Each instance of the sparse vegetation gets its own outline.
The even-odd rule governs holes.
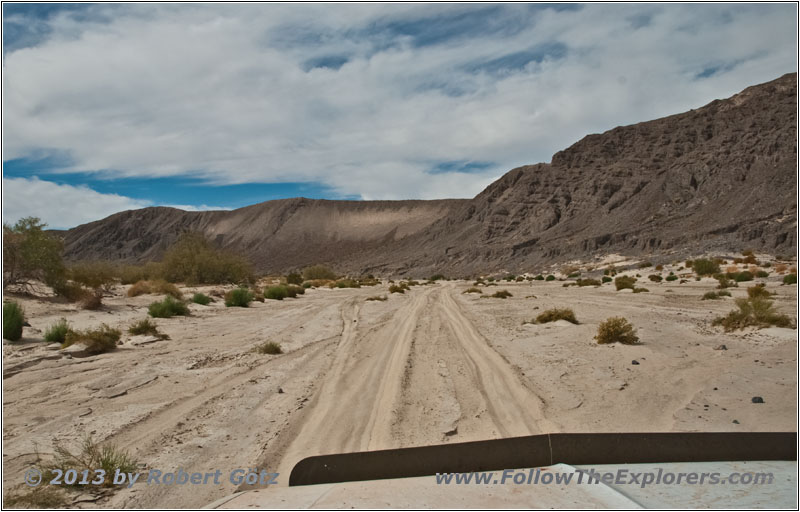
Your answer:
[[[275,342],[270,341],[259,345],[255,348],[255,351],[260,354],[264,354],[275,355],[283,353],[282,349],[280,344]]]
[[[292,298],[296,298],[298,296],[296,295],[301,295],[305,294],[305,290],[306,289],[301,286],[293,285],[288,285],[287,287],[287,291],[288,297]]]
[[[303,276],[299,273],[291,273],[286,276],[286,280],[287,284],[291,284],[300,285],[303,283]]]
[[[439,273],[437,273],[429,278],[429,281],[446,280],[446,278],[443,274]]]
[[[662,276],[654,274],[650,275],[648,277],[649,280],[654,282],[659,283],[663,280]]]
[[[652,262],[648,261],[643,261],[645,262],[641,262],[636,266],[639,268],[647,268],[653,266]]]
[[[669,282],[675,281],[678,280],[678,276],[675,275],[671,273],[671,274],[666,277],[665,280]]]
[[[740,282],[752,281],[754,276],[751,272],[747,271],[744,271],[737,273],[732,276],[729,275],[729,277],[732,277],[737,283]]]
[[[207,305],[212,301],[211,297],[208,296],[202,293],[196,293],[192,296],[191,301],[194,303],[202,305]]]
[[[44,338],[46,342],[63,344],[70,329],[66,318],[62,318],[45,331]]]
[[[384,301],[388,300],[388,297],[384,295],[382,296],[371,296],[364,300],[368,301]]]
[[[578,324],[574,311],[568,308],[551,308],[543,312],[536,317],[535,323],[544,323],[553,322],[559,320],[565,320],[574,324]]]
[[[101,289],[94,289],[96,290],[87,293],[81,301],[81,305],[82,309],[91,310],[98,310],[102,305],[102,299],[103,295]]]
[[[633,290],[636,282],[636,278],[629,276],[619,276],[614,279],[615,286],[617,291],[625,289],[629,289]]]
[[[766,278],[769,276],[769,272],[763,270],[759,270],[755,272],[755,276],[758,278]]]
[[[505,299],[513,296],[511,293],[506,290],[498,290],[498,291],[491,295],[490,297],[495,298]]]
[[[713,325],[718,326],[722,326],[727,332],[752,326],[761,328],[770,326],[785,327],[792,327],[792,320],[786,315],[778,313],[774,308],[774,302],[764,297],[759,296],[757,297],[752,297],[736,299],[736,304],[739,309],[731,311],[724,317],[718,317],[713,321]]]
[[[603,276],[602,279],[602,283],[606,283],[614,281],[613,280],[611,277],[607,276]]]
[[[169,339],[169,336],[159,331],[156,323],[151,321],[148,317],[134,323],[128,328],[128,332],[133,335],[148,335],[157,337],[162,340]]]
[[[3,499],[3,504],[4,508],[19,509],[25,508],[30,509],[63,509],[68,508],[72,503],[63,490],[55,486],[44,485],[32,488],[26,486],[24,490],[28,492],[6,494]]]
[[[754,286],[747,288],[748,297],[751,298],[760,298],[758,297],[768,298],[772,296],[772,293],[768,292],[764,284],[759,284]]]
[[[46,476],[48,480],[55,476],[52,469],[59,469],[63,472],[72,469],[77,471],[79,475],[87,469],[91,476],[97,468],[105,471],[105,479],[101,486],[106,487],[114,487],[113,476],[117,471],[121,472],[132,473],[137,471],[137,463],[128,452],[123,451],[110,444],[101,445],[92,440],[91,436],[87,436],[84,440],[80,453],[74,454],[59,443],[54,444],[55,460],[45,467]],[[73,486],[83,489],[86,485],[80,485],[76,482]]]
[[[540,274],[539,274],[533,278],[536,280],[540,280],[539,281],[546,279]]]
[[[163,301],[151,303],[148,309],[150,316],[157,318],[169,318],[173,316],[188,316],[190,313],[187,305],[171,296],[167,296]]]
[[[797,275],[795,274],[789,274],[785,276],[784,276],[782,281],[784,285],[789,285],[796,284],[797,282]]]
[[[102,324],[99,328],[80,331],[69,330],[66,335],[65,340],[62,344],[62,348],[68,347],[76,343],[82,343],[86,348],[86,352],[93,354],[104,353],[116,349],[119,340],[121,336],[121,331],[110,327],[106,324]]]
[[[639,339],[633,326],[624,317],[611,317],[599,325],[595,338],[598,344],[608,344],[617,342],[630,345],[639,343]]]
[[[276,286],[271,286],[266,288],[264,292],[264,298],[272,300],[282,300],[289,296],[288,287],[281,285]]]
[[[463,294],[478,293],[482,293],[481,289],[476,287],[471,287],[462,292]]]
[[[24,324],[25,324],[24,313],[24,309],[16,302],[12,301],[4,304],[3,307],[3,338],[12,341],[17,341],[21,338]]]
[[[224,301],[226,307],[249,307],[249,303],[254,300],[254,295],[249,289],[240,287],[229,291],[225,294]]]
[[[109,262],[98,262],[85,262],[74,264],[67,269],[67,277],[73,281],[92,289],[101,289],[108,292],[116,281],[117,269]]]
[[[588,286],[601,286],[601,282],[595,279],[589,278],[586,278],[582,279],[578,279],[576,282],[577,286],[581,287]]]
[[[715,300],[720,298],[718,297],[720,297],[718,293],[713,291],[709,291],[704,294],[701,300]]]
[[[66,271],[62,260],[62,252],[63,244],[61,239],[48,233],[43,229],[47,226],[36,217],[27,217],[20,220],[13,226],[3,225],[3,290],[12,285],[19,285],[27,289],[32,287],[34,281],[40,281],[55,289],[63,285],[66,280],[65,275]]]
[[[547,281],[552,281],[556,279],[554,275],[550,274],[544,279]]]
[[[162,294],[171,296],[177,299],[182,299],[182,294],[175,284],[170,283],[163,279],[156,279],[151,281],[138,281],[129,288],[127,292],[128,297],[133,297],[144,294]]]
[[[250,282],[254,279],[251,264],[243,257],[217,248],[200,233],[184,233],[172,247],[166,252],[162,261],[162,277],[170,282],[180,282],[190,284],[219,284]]]

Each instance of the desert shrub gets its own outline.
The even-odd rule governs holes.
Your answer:
[[[625,344],[637,344],[639,339],[633,326],[623,317],[612,317],[599,324],[596,338],[598,344],[608,344],[617,342]]]
[[[92,292],[88,292],[81,301],[81,305],[82,309],[89,310],[98,310],[102,305],[102,292],[100,289],[96,289]]]
[[[650,281],[657,282],[657,283],[662,281],[663,279],[660,275],[652,274],[653,275],[649,275],[648,278]]]
[[[59,469],[62,473],[72,469],[79,473],[88,470],[91,476],[97,468],[105,471],[105,479],[101,486],[106,487],[114,487],[113,476],[116,472],[132,473],[137,471],[138,465],[128,452],[118,449],[115,445],[109,444],[100,445],[92,440],[91,436],[87,436],[84,440],[80,453],[74,454],[59,443],[54,444],[55,457],[53,462],[46,467],[47,477],[54,476],[53,469]],[[83,489],[86,485],[79,485],[80,478],[71,486]]]
[[[581,273],[579,272],[574,273],[570,274],[566,277],[571,278],[576,278],[580,277]]]
[[[229,291],[225,294],[224,301],[226,307],[248,307],[250,302],[254,299],[253,293],[249,289],[240,287]]]
[[[649,289],[642,287],[634,287],[633,289],[633,293],[644,293],[649,292]]]
[[[275,300],[282,300],[289,296],[288,287],[281,285],[268,287],[264,290],[264,295],[266,299]]]
[[[3,338],[12,341],[16,341],[20,339],[22,335],[23,327],[25,323],[24,314],[24,310],[17,302],[11,301],[3,305]]]
[[[747,288],[748,298],[757,298],[759,297],[768,298],[773,295],[769,292],[768,292],[764,284],[760,284]]]
[[[194,303],[202,305],[207,305],[212,301],[211,297],[208,296],[202,293],[196,293],[192,296],[191,301]]]
[[[64,281],[54,287],[54,291],[56,295],[63,297],[70,302],[78,302],[83,300],[92,292],[81,285],[73,282]]]
[[[629,276],[619,276],[614,279],[615,286],[617,291],[625,289],[633,289],[636,282],[636,278]]]
[[[390,285],[389,289],[389,293],[404,293],[407,288],[400,285]]]
[[[334,280],[338,277],[331,269],[324,265],[314,265],[304,269],[302,275],[303,275],[303,279],[308,281],[313,280]]]
[[[665,279],[666,281],[671,282],[676,280],[679,278],[675,275],[673,274],[669,274]]]
[[[62,344],[62,348],[68,347],[76,343],[80,343],[86,346],[86,352],[93,354],[97,354],[107,352],[116,349],[119,340],[121,336],[121,331],[110,327],[106,324],[102,324],[99,328],[80,331],[69,330],[65,336],[65,340]]]
[[[298,296],[296,295],[301,295],[305,294],[305,289],[301,286],[294,285],[291,285],[287,286],[287,292],[289,297],[294,298]]]
[[[480,289],[476,287],[471,287],[462,292],[463,294],[478,293],[482,293]]]
[[[578,279],[576,282],[577,286],[581,287],[588,286],[601,286],[601,282],[595,279],[590,278],[587,278],[583,279]]]
[[[149,281],[138,281],[130,287],[127,291],[127,297],[134,297],[139,295],[152,293],[151,285]]]
[[[540,274],[539,274],[533,278],[536,280],[540,280],[538,281],[544,280],[544,276],[543,276]]]
[[[614,281],[613,280],[611,277],[607,276],[603,276],[602,279],[602,283],[606,283]]]
[[[44,340],[53,343],[64,343],[66,336],[70,329],[67,320],[62,317],[59,321],[49,327],[45,332]]]
[[[556,279],[554,275],[550,274],[544,279],[547,281],[552,281]]]
[[[655,265],[655,270],[658,271],[662,271],[664,267],[662,267],[664,266],[660,264],[656,266]]]
[[[717,293],[718,297],[724,297],[722,296],[731,297],[731,295],[730,291],[726,290],[719,290]]]
[[[173,316],[188,316],[190,313],[187,305],[171,296],[167,296],[162,301],[151,303],[148,309],[150,316],[157,318],[169,318]]]
[[[553,322],[559,320],[565,320],[574,324],[578,324],[579,323],[576,318],[573,310],[568,308],[551,308],[543,312],[536,317],[535,323],[544,323]]]
[[[758,278],[765,278],[769,276],[769,272],[762,270],[758,270],[755,272],[755,276]]]
[[[789,285],[796,284],[797,282],[797,278],[796,274],[789,274],[783,277],[783,284],[785,285]]]
[[[733,278],[737,283],[740,282],[752,281],[754,276],[751,272],[747,271],[743,271],[733,275]]]
[[[737,283],[724,274],[717,274],[713,277],[718,280],[718,284],[717,289],[723,289],[731,287],[738,287]]]
[[[645,262],[641,262],[637,265],[638,267],[639,268],[647,268],[652,266],[653,265],[652,262],[648,261],[643,261]]]
[[[340,288],[360,288],[361,286],[359,282],[353,279],[342,279],[337,281],[331,285],[331,287]]]
[[[74,264],[67,269],[67,277],[73,281],[92,289],[102,288],[108,292],[116,280],[117,269],[110,262],[83,262]]]
[[[726,267],[725,272],[730,276],[734,275],[739,272],[739,270],[738,266],[733,265],[735,266],[730,266]]]
[[[504,299],[513,296],[511,293],[506,290],[500,290],[491,295],[491,297]]]
[[[255,351],[260,354],[264,354],[275,355],[283,353],[282,349],[279,343],[273,342],[266,342],[255,347]]]
[[[686,260],[685,263],[685,267],[688,268],[692,268],[694,263],[693,260]]]
[[[780,274],[781,274],[785,273],[788,268],[789,267],[785,264],[776,264],[775,267],[775,271]]]
[[[291,273],[286,276],[286,280],[287,284],[291,284],[300,285],[303,283],[303,278],[301,274],[299,273]]]
[[[701,300],[715,300],[719,298],[718,292],[710,291],[704,294]]]
[[[169,339],[169,336],[160,332],[156,324],[146,317],[145,318],[130,325],[128,329],[128,332],[133,335],[148,335],[157,337],[163,340]]]
[[[371,296],[364,300],[368,301],[385,301],[389,298],[388,297],[384,295],[385,296]]]
[[[715,261],[700,258],[693,261],[692,267],[696,274],[699,276],[716,274],[720,272],[719,264]]]
[[[3,225],[3,290],[10,285],[19,285],[30,287],[33,281],[40,281],[54,288],[64,283],[66,271],[62,259],[63,242],[60,238],[45,231],[46,224],[34,217],[27,217],[20,220],[13,226]]]
[[[184,233],[177,241],[164,255],[162,262],[162,277],[170,282],[181,282],[189,284],[217,284],[251,282],[253,278],[253,271],[249,262],[241,256],[217,248],[200,233]]]
[[[774,308],[772,301],[764,297],[749,297],[736,299],[736,304],[739,309],[731,311],[724,317],[718,317],[713,321],[713,325],[718,326],[722,326],[727,332],[752,326],[757,327],[766,327],[774,325],[780,327],[792,327],[792,320],[786,315],[777,313]]]
[[[757,260],[754,255],[752,253],[743,258],[742,262],[746,264],[757,264]]]
[[[446,278],[443,274],[439,273],[435,274],[429,278],[429,281],[446,280]]]

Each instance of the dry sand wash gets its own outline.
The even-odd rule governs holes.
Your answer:
[[[136,346],[126,341],[116,352],[93,357],[66,359],[35,341],[35,331],[23,346],[4,346],[4,489],[17,484],[36,447],[47,452],[54,437],[75,446],[86,432],[130,450],[151,469],[198,471],[258,467],[280,472],[283,485],[294,463],[308,455],[496,438],[555,431],[794,430],[796,330],[773,329],[728,335],[709,327],[709,319],[732,308],[731,300],[700,302],[699,297],[714,285],[707,281],[679,285],[654,285],[650,294],[617,293],[609,286],[597,289],[561,288],[561,282],[501,285],[515,295],[507,301],[461,294],[469,283],[451,282],[415,287],[404,295],[392,294],[386,302],[364,300],[386,290],[386,286],[353,290],[310,290],[302,299],[256,303],[248,309],[192,305],[193,317],[158,321],[171,340]],[[125,298],[120,290],[104,312],[76,311],[72,306],[23,300],[34,328],[43,329],[64,315],[79,328],[105,322],[123,327],[142,316],[152,297]],[[227,482],[220,486],[140,486],[122,491],[101,504],[124,507],[198,507],[237,490]],[[638,328],[644,344],[637,346],[598,346],[591,340],[599,322],[614,314],[625,314]],[[570,305],[582,324],[522,325],[541,309]],[[286,353],[279,356],[258,355],[250,349],[265,340],[280,340]],[[794,287],[774,287],[781,309],[791,313],[795,306]],[[764,396],[765,404],[751,404],[753,395]],[[729,350],[713,350],[723,342]]]

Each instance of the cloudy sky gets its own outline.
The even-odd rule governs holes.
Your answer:
[[[471,197],[509,169],[519,165],[550,161],[552,154],[591,133],[688,110],[797,70],[797,9],[795,4],[556,4],[400,4],[396,5],[250,4],[3,4],[3,222],[34,214],[56,228],[72,227],[122,210],[164,204],[187,209],[233,208],[281,197],[384,199]]]

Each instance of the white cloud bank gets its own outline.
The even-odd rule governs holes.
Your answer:
[[[155,205],[150,201],[135,199],[115,194],[103,194],[84,186],[63,185],[34,178],[3,178],[3,199],[2,204],[3,222],[12,225],[21,218],[30,216],[39,218],[52,229],[65,229],[104,218],[115,213]],[[223,207],[178,205],[165,205],[189,211],[228,209]]]
[[[92,6],[78,18],[67,13],[50,18],[51,35],[37,46],[10,51],[4,56],[3,87],[4,159],[20,158],[47,151],[67,152],[73,161],[64,170],[113,172],[121,176],[200,175],[219,183],[318,181],[332,187],[335,193],[373,199],[470,197],[511,167],[543,161],[586,134],[687,110],[796,69],[796,4],[588,5],[574,12],[507,4],[476,18],[473,26],[463,20],[486,5],[324,5],[296,4],[182,5]],[[99,219],[102,211],[137,203],[125,198],[100,194],[101,203],[83,206],[63,202],[63,216]],[[451,161],[492,163],[478,172],[428,174],[433,165]]]

